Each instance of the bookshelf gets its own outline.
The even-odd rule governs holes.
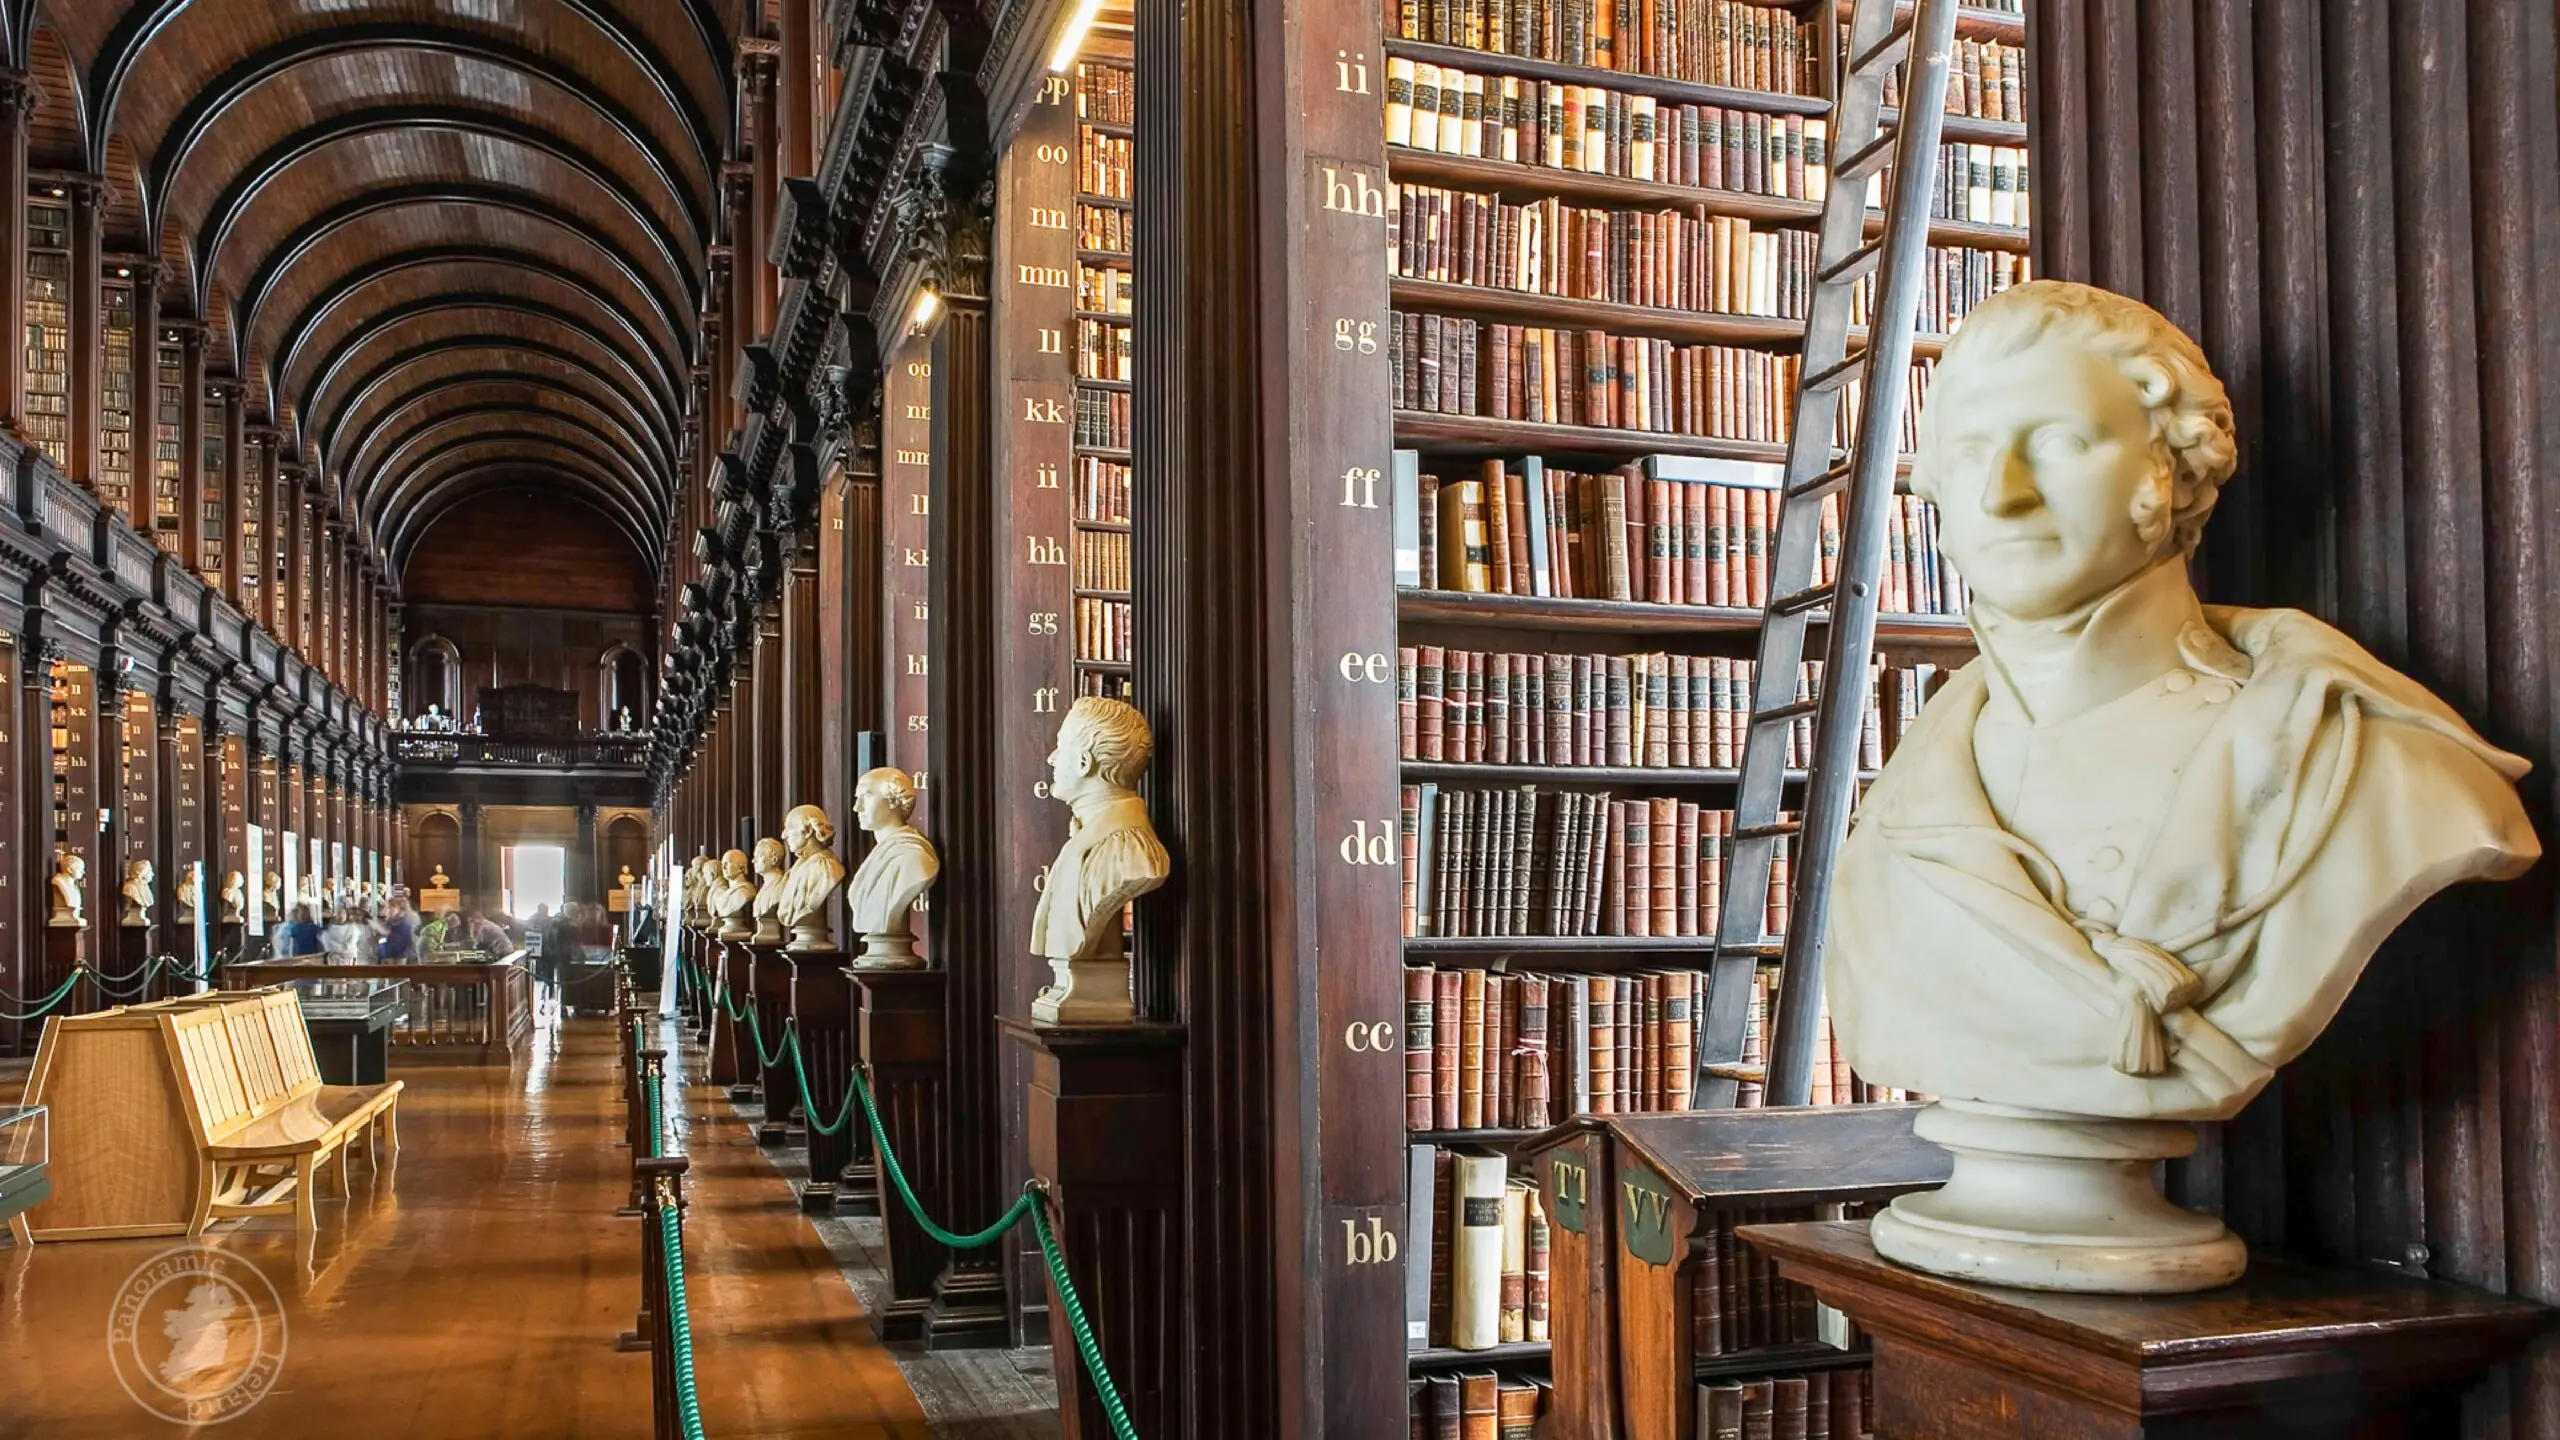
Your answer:
[[[153,346],[154,366],[151,479],[153,499],[151,537],[160,548],[172,554],[179,553],[180,485],[184,408],[187,403],[180,346],[172,335]]]
[[[1079,60],[1074,77],[1077,231],[1074,343],[1072,621],[1077,695],[1132,697],[1133,612],[1130,596],[1131,393],[1134,292],[1130,200],[1136,77],[1128,61],[1106,57]]]
[[[28,200],[27,306],[26,315],[27,426],[29,435],[60,468],[68,468],[70,397],[70,206],[59,195],[40,192]]]
[[[226,484],[227,443],[223,400],[218,393],[210,390],[198,400],[202,406],[199,496],[200,574],[210,589],[223,590],[229,558],[229,539],[226,522],[229,494]]]
[[[1389,343],[1396,457],[1398,678],[1406,908],[1408,1135],[1416,1156],[1453,1146],[1503,1155],[1587,1103],[1605,1114],[1688,1108],[1695,1043],[1714,946],[1720,814],[1731,815],[1746,679],[1765,595],[1777,468],[1785,461],[1815,226],[1829,179],[1825,136],[1846,27],[1831,0],[1765,5],[1682,0],[1602,55],[1580,8],[1509,9],[1425,0],[1385,9]],[[2019,15],[1968,7],[1951,110],[1929,235],[1937,266],[1914,351],[1914,393],[1969,307],[2029,275]],[[1940,675],[1972,655],[1960,578],[1940,570],[1927,507],[1906,497],[1889,566],[1861,780],[1873,775]],[[1539,1373],[1542,1346],[1453,1347],[1434,1331],[1408,1334],[1418,1406],[1422,1379],[1454,1370]],[[1818,1067],[1818,1103],[1889,1099],[1833,1060]],[[1777,945],[1757,946],[1753,1033],[1766,1034]],[[1688,704],[1667,693],[1680,673],[1713,673],[1714,697]],[[1584,659],[1609,678],[1556,692],[1557,661]],[[1772,879],[1767,936],[1784,934],[1788,886],[1783,864]],[[1454,694],[1446,668],[1460,654],[1493,687]],[[1451,1125],[1450,1084],[1474,1091],[1481,1124]],[[1414,1172],[1408,1217],[1449,1210]],[[1450,1278],[1409,1242],[1426,1275],[1408,1306]],[[1557,997],[1578,988],[1581,1030],[1556,1016]],[[1466,716],[1467,752],[1449,750],[1451,713]],[[1672,818],[1671,864],[1657,850],[1664,815]],[[1604,1013],[1609,1085],[1597,1069]]]
[[[108,264],[101,285],[104,361],[100,415],[99,460],[95,488],[102,505],[119,513],[130,514],[132,488],[136,482],[136,452],[139,398],[135,298],[130,266]]]

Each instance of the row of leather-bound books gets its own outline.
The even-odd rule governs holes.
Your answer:
[[[1080,60],[1076,68],[1075,94],[1077,119],[1096,123],[1125,126],[1134,124],[1135,84],[1133,71],[1126,66]]]
[[[1540,1129],[1579,1114],[1611,1115],[1688,1110],[1694,1090],[1693,1061],[1710,981],[1705,970],[1669,969],[1625,973],[1491,972],[1479,968],[1410,966],[1405,970],[1407,1121],[1409,1131]]]
[[[1076,656],[1078,660],[1108,663],[1128,663],[1132,657],[1133,609],[1130,601],[1079,597],[1074,602]]]
[[[1388,188],[1389,264],[1393,276],[1522,293],[1702,313],[1796,317],[1809,290],[1812,231],[1754,228],[1749,219],[1715,214],[1702,202],[1682,207],[1614,208],[1575,205],[1557,197],[1514,203],[1493,193],[1398,181]]]
[[[1131,271],[1114,265],[1079,264],[1076,308],[1081,311],[1121,316],[1130,315],[1134,303],[1134,279]]]
[[[1078,131],[1077,186],[1080,193],[1108,199],[1130,199],[1133,140],[1129,137],[1104,134],[1081,126]]]
[[[1075,536],[1072,585],[1079,590],[1125,592],[1130,588],[1130,535],[1115,531],[1081,530]]]
[[[1740,763],[1757,662],[1742,658],[1653,653],[1618,655],[1491,652],[1417,644],[1398,649],[1399,757],[1405,761],[1526,766],[1598,766],[1667,769],[1732,769]],[[1879,768],[1887,752],[1888,711],[1896,740],[1915,716],[1920,688],[1916,670],[1872,675],[1858,758],[1861,770]],[[1789,728],[1788,769],[1803,768],[1810,755],[1810,716]],[[1819,693],[1823,661],[1801,663],[1793,698],[1808,699]]]
[[[1465,789],[1425,782],[1403,786],[1404,929],[1411,938],[1703,938],[1715,934],[1722,900],[1722,868],[1734,812],[1667,797],[1614,798],[1606,792],[1543,789],[1532,784]],[[1783,934],[1788,908],[1783,852],[1769,885],[1765,933]]]
[[[1944,109],[1950,114],[1997,121],[2025,122],[2026,52],[2023,47],[1974,38],[1958,38],[1951,53]],[[1884,105],[1893,106],[1900,104],[1901,67],[1888,68],[1884,78]]]
[[[1791,11],[1742,0],[1386,0],[1381,20],[1389,37],[1469,48],[1483,52],[1784,94],[1810,93],[1817,88],[1818,47],[1813,28]]]
[[[1081,389],[1076,390],[1072,424],[1074,445],[1125,450],[1130,447],[1132,399],[1130,392]]]
[[[1407,1349],[1444,1348],[1480,1350],[1507,1343],[1532,1343],[1549,1340],[1549,1217],[1530,1171],[1492,1149],[1415,1144],[1408,1147],[1406,1228],[1402,1252],[1406,1257]]]
[[[1408,1379],[1409,1440],[1534,1440],[1551,1403],[1551,1384],[1542,1377],[1503,1374],[1490,1368],[1414,1377]]]
[[[1774,1376],[1695,1382],[1694,1418],[1696,1440],[1866,1440],[1870,1434],[1870,1369],[1859,1365]]]
[[[1131,326],[1104,320],[1080,319],[1077,323],[1076,374],[1080,380],[1129,381],[1135,377]]]
[[[1132,213],[1127,209],[1079,203],[1078,249],[1089,252],[1128,255],[1131,250]]]
[[[1474,73],[1456,67],[1397,59],[1389,63],[1384,139],[1391,146],[1464,158],[1753,195],[1820,201],[1828,189],[1828,122],[1822,116],[1778,115],[1730,106],[1671,101],[1596,85]]]
[[[1674,605],[1757,608],[1770,599],[1782,470],[1776,465],[1685,457],[1653,457],[1609,471],[1579,472],[1550,467],[1540,458],[1480,461],[1473,476],[1440,476],[1422,471],[1418,454],[1398,451],[1393,474],[1399,585],[1464,593],[1599,599]],[[1934,507],[1913,495],[1893,497],[1879,608],[1897,614],[1963,614],[1970,591],[1937,551],[1938,521]],[[1837,570],[1842,516],[1837,495],[1825,499],[1815,580],[1827,583]]]
[[[1076,520],[1086,523],[1124,525],[1129,524],[1133,469],[1128,462],[1093,456],[1080,456],[1075,459],[1075,490]]]

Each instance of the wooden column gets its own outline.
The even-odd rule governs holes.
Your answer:
[[[934,691],[930,674],[934,577],[932,347],[928,337],[910,336],[895,347],[884,380],[884,446],[881,489],[881,630],[873,652],[879,658],[889,762],[916,778],[917,805],[910,822],[929,835],[942,835],[934,774],[939,750],[932,729]],[[937,955],[930,914],[914,925],[920,954]]]
[[[71,213],[68,467],[75,481],[93,486],[97,479],[103,415],[104,352],[104,306],[102,292],[103,185],[93,178],[77,177],[64,182]]]
[[[180,563],[200,578],[204,572],[204,425],[206,388],[204,373],[205,329],[199,320],[183,319],[163,322],[179,335],[182,406],[181,414],[178,513],[178,542]]]
[[[45,632],[42,616],[34,607],[43,593],[40,588],[30,596],[29,622],[15,645],[17,710],[13,718],[15,772],[10,778],[14,787],[17,828],[12,858],[19,862],[0,873],[17,891],[10,899],[20,944],[8,953],[12,994],[39,999],[44,992],[35,988],[44,967],[44,928],[49,906],[45,878],[52,873],[54,846],[53,745],[51,723],[51,669],[60,649]],[[12,1053],[32,1053],[41,1024],[10,1022],[6,1027]]]
[[[219,532],[224,540],[223,594],[234,606],[246,610],[244,572],[249,559],[245,522],[248,511],[246,487],[253,483],[246,462],[246,424],[242,382],[224,376],[207,382],[211,391],[221,401],[223,430],[221,491],[223,497]]]
[[[1010,799],[999,790],[992,734],[995,707],[1004,703],[996,671],[1002,557],[993,552],[994,512],[1003,504],[990,463],[992,386],[983,260],[945,270],[940,320],[931,337],[931,622],[928,649],[936,837],[945,858],[935,900],[937,954],[950,973],[946,994],[950,1085],[944,1132],[953,1157],[950,1212],[972,1227],[992,1219],[1004,1206],[1001,1137],[1007,1124],[996,1028],[1021,938],[1001,931],[1002,811]],[[1004,1331],[1007,1310],[1002,1264],[991,1247],[954,1255],[939,1284],[928,1321],[928,1343],[965,1337],[972,1344]]]
[[[271,581],[277,599],[277,625],[274,633],[279,642],[297,651],[301,649],[302,592],[307,583],[307,554],[305,546],[308,512],[301,490],[299,466],[287,463],[281,456],[281,438],[275,444],[279,456],[276,466],[275,532],[280,540],[282,561]]]
[[[1074,351],[1063,339],[1075,332],[1075,196],[1073,87],[1064,76],[1048,76],[999,161],[991,311],[998,362],[993,472],[1000,500],[992,509],[996,661],[992,715],[999,877],[993,920],[1003,975],[997,997],[1000,1015],[1027,1020],[1033,999],[1052,979],[1050,968],[1027,944],[1046,868],[1067,838],[1069,812],[1047,796],[1056,727],[1076,696],[1072,496],[1063,478],[1073,473]],[[1002,1172],[1005,1189],[1016,1190],[1031,1176],[1031,1119],[1021,1100],[1031,1087],[1031,1055],[1010,1042],[1000,1048],[1005,1122]],[[1036,1246],[1007,1237],[1018,1346],[1046,1333],[1043,1301],[1049,1287]]]
[[[816,59],[814,0],[782,0],[780,17],[781,75],[779,169],[786,176],[812,176],[817,168],[815,138],[828,115],[820,108],[813,75]]]
[[[826,689],[819,661],[817,557],[817,537],[814,529],[792,543],[785,560],[779,619],[780,727],[782,742],[779,801],[784,810],[799,804],[821,802],[820,761],[826,724]],[[839,825],[851,826],[850,811],[829,812]],[[770,820],[778,836],[781,810]]]
[[[8,202],[0,207],[0,324],[14,341],[0,348],[0,424],[23,434],[26,395],[25,314],[28,294],[27,265],[29,170],[29,122],[36,105],[36,91],[25,71],[0,70],[0,198]]]
[[[733,237],[733,248],[752,280],[752,319],[744,343],[762,341],[770,337],[778,304],[779,273],[767,259],[780,183],[777,155],[780,141],[776,111],[776,88],[781,48],[773,41],[750,37],[740,42],[740,66],[752,152],[751,201],[745,238]]]
[[[737,160],[724,168],[722,180],[729,221],[730,268],[724,356],[728,369],[721,379],[720,399],[727,408],[727,422],[720,430],[722,438],[745,422],[744,410],[735,395],[738,359],[743,347],[762,338],[764,332],[757,324],[757,273],[764,268],[754,233],[756,211],[754,166],[749,162]]]
[[[778,602],[768,604],[758,617],[754,649],[752,695],[748,711],[752,752],[746,813],[755,837],[778,836],[780,816],[791,801],[784,791],[785,752],[790,748],[789,720],[784,707],[785,669]]]

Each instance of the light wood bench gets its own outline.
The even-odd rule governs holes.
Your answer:
[[[327,1162],[338,1160],[343,1192],[346,1162],[356,1142],[386,1141],[396,1153],[396,1104],[402,1085],[323,1086],[296,993],[279,990],[192,996],[49,1020],[29,1079],[27,1101],[51,1106],[54,1196],[11,1223],[21,1241],[201,1233],[213,1219],[291,1212],[304,1232],[315,1228],[313,1183]]]
[[[346,1164],[359,1141],[364,1142],[369,1162],[379,1163],[371,1147],[378,1129],[396,1154],[396,1104],[403,1082],[358,1087],[322,1085],[296,994],[287,988],[246,995],[235,1003],[189,1007],[169,1017],[182,1054],[199,1149],[206,1172],[191,1233],[198,1233],[214,1219],[292,1213],[302,1230],[316,1229],[316,1183],[320,1170],[337,1161],[340,1194],[349,1192]],[[218,1025],[228,1046],[215,1043],[209,1032]],[[221,1063],[225,1050],[233,1063],[227,1071]]]

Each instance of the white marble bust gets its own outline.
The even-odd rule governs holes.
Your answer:
[[[722,922],[718,937],[724,940],[750,940],[754,932],[752,912],[757,896],[757,886],[750,873],[748,856],[745,852],[733,849],[724,853],[719,862],[719,873],[709,906]]]
[[[688,864],[684,877],[684,911],[687,923],[699,927],[709,926],[713,922],[712,907],[714,893],[718,887],[717,860],[706,854],[697,854]]]
[[[175,892],[175,901],[178,920],[182,923],[193,921],[201,905],[202,870],[198,865],[190,864],[183,868],[180,881]]]
[[[282,922],[285,918],[282,908],[283,880],[279,871],[269,870],[265,873],[263,888],[264,912],[269,921]]]
[[[225,923],[242,923],[245,917],[246,892],[245,877],[242,872],[236,870],[227,872],[219,896],[222,905],[221,920]]]
[[[847,883],[848,920],[853,930],[864,937],[864,950],[855,965],[872,968],[916,968],[923,963],[914,950],[911,925],[915,904],[939,875],[939,859],[933,844],[909,823],[918,798],[909,774],[892,766],[868,770],[856,784],[856,819],[876,843]]]
[[[85,859],[76,852],[66,851],[58,853],[55,872],[50,879],[50,909],[47,923],[49,928],[81,929],[86,927],[83,885],[86,877]]]
[[[755,923],[753,941],[756,945],[777,946],[784,944],[788,938],[778,917],[778,907],[782,898],[782,883],[786,877],[787,853],[780,841],[771,837],[757,839],[751,864],[757,879],[757,892],[752,911]]]
[[[834,948],[827,907],[845,876],[844,866],[833,852],[835,828],[818,806],[803,804],[786,814],[782,839],[795,859],[783,881],[775,912],[779,922],[790,929],[792,937],[786,949],[797,952],[825,951]]]
[[[1934,695],[1864,800],[1840,857],[1826,949],[1838,1042],[1866,1080],[1940,1096],[1917,1128],[1957,1156],[1949,1188],[1897,1201],[1872,1230],[1886,1256],[1937,1273],[2038,1288],[2151,1294],[2203,1289],[2238,1277],[2246,1251],[2215,1219],[2170,1207],[2157,1193],[2153,1163],[2193,1149],[2193,1121],[2229,1118],[2327,1026],[2380,942],[2428,896],[2461,880],[2516,876],[2541,850],[2513,787],[2527,765],[2484,741],[2448,706],[2309,614],[2199,605],[2186,566],[2237,454],[2230,405],[2199,349],[2146,306],[2084,286],[2035,281],[1978,306],[1940,360],[1922,420],[1912,488],[1939,505],[1942,551],[1970,583],[1980,655]]]
[[[128,863],[120,893],[124,903],[120,923],[130,927],[150,924],[150,912],[155,900],[155,870],[151,861],[136,860]]]
[[[1079,698],[1061,724],[1051,756],[1051,798],[1071,807],[1070,836],[1048,871],[1033,917],[1031,950],[1050,960],[1055,981],[1033,1001],[1033,1018],[1054,1023],[1126,1021],[1135,1017],[1122,934],[1126,905],[1165,883],[1171,863],[1134,788],[1152,754],[1152,734],[1143,715],[1126,702],[1102,697]]]

